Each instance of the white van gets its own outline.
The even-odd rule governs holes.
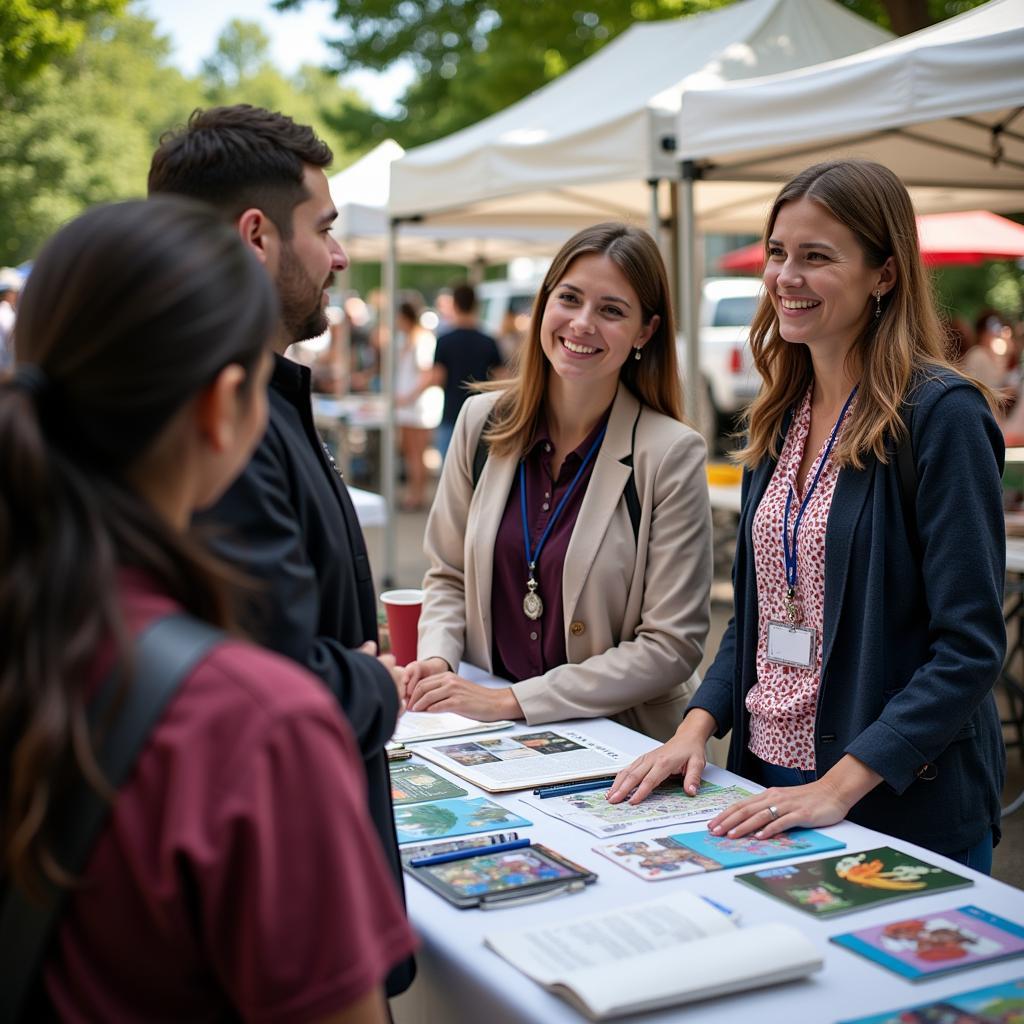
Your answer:
[[[710,408],[699,408],[693,417],[707,437],[723,426],[728,429],[731,421],[758,393],[761,381],[753,367],[748,341],[749,326],[755,312],[762,285],[760,278],[742,277],[707,278],[704,283],[701,312],[700,363],[705,393],[710,399]],[[481,322],[485,330],[498,337],[507,312],[514,314],[524,335],[539,282],[526,283],[503,281],[490,281],[477,286]],[[677,343],[681,371],[685,369],[685,338],[680,333]]]

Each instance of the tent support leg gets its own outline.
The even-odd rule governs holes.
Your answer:
[[[680,308],[677,315],[686,337],[685,394],[685,412],[692,422],[699,422],[700,390],[703,386],[701,380],[699,350],[700,297],[701,293],[700,268],[697,256],[697,237],[694,200],[694,187],[700,172],[693,161],[683,161],[680,181],[675,185],[678,198],[679,224],[678,249],[676,264],[678,275],[678,300]]]
[[[385,338],[381,350],[382,364],[381,368],[382,386],[386,401],[386,416],[381,436],[382,489],[386,507],[386,521],[384,529],[384,566],[382,584],[385,589],[395,586],[396,552],[396,516],[397,512],[396,489],[397,477],[395,400],[398,363],[396,347],[397,273],[398,266],[397,247],[399,220],[392,217],[389,222],[387,253],[383,271],[383,286],[385,294]]]

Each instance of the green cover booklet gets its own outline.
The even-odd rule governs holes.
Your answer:
[[[879,904],[967,887],[974,883],[970,880],[889,847],[881,848],[762,869],[738,875],[736,880],[817,918],[830,918]]]

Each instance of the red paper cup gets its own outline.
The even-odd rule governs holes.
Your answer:
[[[417,659],[418,625],[423,599],[423,591],[418,589],[400,589],[385,592],[380,595],[380,599],[385,609],[390,637],[391,652],[395,657],[398,665],[403,666]]]

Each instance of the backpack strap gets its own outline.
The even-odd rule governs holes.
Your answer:
[[[132,682],[96,756],[105,780],[116,790],[128,779],[151,732],[175,693],[197,663],[224,637],[223,632],[184,614],[172,614],[156,620],[141,633],[135,645]],[[26,1011],[37,984],[50,939],[62,913],[67,891],[52,886],[44,904],[33,901],[8,882],[0,894],[0,960],[4,981],[0,989],[0,1021],[16,1023]],[[80,877],[113,805],[82,778],[62,800],[54,852],[59,864],[74,875]],[[121,675],[115,671],[107,678],[88,711],[90,727],[102,720],[121,691]]]

